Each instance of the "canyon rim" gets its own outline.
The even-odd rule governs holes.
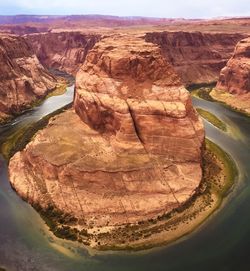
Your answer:
[[[240,221],[225,226],[222,222],[231,216],[228,211],[244,180],[250,176],[247,163],[248,158],[250,69],[250,19],[246,17],[207,19],[176,19],[90,15],[53,16],[21,15],[17,16],[0,16],[0,202],[8,201],[0,214],[0,267],[12,270],[38,270],[45,257],[51,259],[51,268],[56,261],[61,266],[51,270],[81,270],[80,262],[90,261],[90,270],[97,270],[93,259],[112,261],[116,257],[128,257],[129,266],[143,255],[135,252],[161,246],[161,252],[148,250],[145,255],[156,255],[175,250],[179,243],[199,242],[211,234],[221,225],[228,230],[240,225]],[[29,261],[22,257],[28,251],[28,257],[37,257],[30,249],[36,243],[42,261]],[[8,259],[2,251],[16,249],[22,252],[12,255],[16,262]],[[12,249],[10,245],[7,223],[17,237]],[[9,221],[18,221],[24,209],[27,223],[12,225]],[[29,223],[39,225],[35,231],[23,228]],[[208,239],[200,249],[205,255]],[[172,266],[179,265],[176,260],[168,258]],[[222,235],[215,234],[213,239],[224,240]],[[18,212],[17,204],[24,207]],[[50,263],[43,270],[50,270]],[[144,264],[145,271],[151,269]],[[126,256],[127,250],[133,257]],[[13,200],[13,208],[8,205]]]

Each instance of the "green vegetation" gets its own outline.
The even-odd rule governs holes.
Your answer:
[[[75,228],[70,227],[77,223],[78,220],[70,214],[69,213],[65,213],[59,210],[54,206],[50,205],[45,208],[43,208],[39,205],[37,204],[33,204],[33,208],[39,213],[52,232],[58,237],[64,239],[75,241],[78,239],[78,235],[79,231]]]
[[[66,110],[72,106],[72,103],[69,104],[59,109],[43,118],[37,122],[35,123],[29,124],[18,129],[12,133],[6,138],[5,137],[4,143],[0,142],[0,151],[7,161],[8,160],[17,152],[23,150],[27,144],[31,141],[32,137],[36,134],[37,131],[43,129],[48,123],[51,117],[52,117]]]
[[[46,208],[42,208],[39,204],[33,204],[33,208],[38,212],[54,235],[59,238],[73,241],[77,241],[81,242],[86,245],[89,245],[88,239],[92,236],[88,234],[87,230],[83,229],[79,230],[73,226],[78,223],[78,220],[69,213],[66,213],[62,211],[57,209],[55,206],[51,205],[47,206]]]
[[[64,94],[67,90],[67,88],[68,84],[66,83],[60,83],[62,84],[58,84],[56,88],[52,91],[48,93],[46,97],[41,101],[43,101],[49,98],[54,96],[58,96]]]
[[[204,211],[209,207],[210,208],[210,212],[203,216],[203,219],[200,223],[194,224],[193,229],[200,225],[204,220],[220,207],[222,200],[226,197],[230,190],[238,173],[236,165],[229,155],[218,146],[206,138],[206,147],[203,158],[203,167],[204,173],[202,181],[194,196],[185,203],[169,213],[159,216],[155,219],[150,219],[147,221],[142,221],[135,225],[128,225],[115,230],[110,233],[102,233],[98,235],[98,240],[101,240],[99,247],[102,250],[138,250],[152,248],[154,245],[148,241],[136,244],[136,242],[148,238],[153,238],[154,234],[165,232],[171,234],[181,223],[188,224],[192,223]],[[169,241],[164,241],[164,237],[162,243],[163,244],[171,242]],[[182,236],[180,235],[174,239],[174,240]],[[189,233],[187,232],[182,235]]]
[[[221,121],[221,120],[211,113],[210,112],[200,108],[196,108],[197,112],[205,119],[219,129],[223,131],[227,131],[227,127],[225,123]]]
[[[67,87],[68,85],[66,81],[64,81],[62,82],[57,84],[57,86],[53,89],[48,91],[46,96],[39,99],[37,99],[32,103],[31,104],[26,106],[22,111],[21,114],[16,114],[15,117],[19,115],[23,114],[23,112],[38,106],[40,105],[47,99],[54,96],[58,96],[63,94],[67,91]]]
[[[218,194],[221,198],[225,197],[227,195],[235,180],[238,175],[238,170],[236,165],[234,161],[228,153],[227,153],[217,145],[211,141],[207,139],[206,140],[206,148],[214,155],[220,158],[220,160],[223,166],[224,171],[225,181],[223,185],[218,190],[218,186],[216,187],[216,183],[215,182],[213,188],[216,188]],[[207,168],[210,173],[210,179],[214,180],[213,179],[213,171],[208,169],[208,167],[205,160],[204,165],[205,169]]]
[[[210,96],[212,96],[214,100],[233,111],[238,113],[244,116],[250,117],[250,113],[248,113],[245,109],[241,108],[240,104],[244,104],[244,102],[243,101],[239,101],[238,106],[232,105],[234,104],[229,102],[235,100],[235,96],[226,91],[215,89],[213,89]]]
[[[210,96],[210,93],[212,89],[213,88],[207,87],[201,87],[203,88],[194,89],[191,91],[191,95],[198,98],[202,99],[212,102],[216,101]]]
[[[45,208],[38,205],[33,205],[53,233],[60,238],[74,241],[78,241],[86,245],[90,245],[90,241],[95,243],[100,250],[139,250],[153,247],[155,244],[151,242],[156,234],[166,233],[166,240],[162,239],[162,244],[172,242],[172,239],[169,241],[167,236],[176,230],[180,224],[192,224],[192,230],[196,228],[201,222],[194,224],[201,214],[204,220],[219,207],[223,199],[229,192],[237,175],[237,168],[234,162],[228,154],[224,152],[221,148],[206,138],[206,146],[203,157],[203,163],[204,175],[201,183],[194,196],[185,203],[176,208],[172,212],[161,215],[155,218],[133,224],[121,226],[108,232],[102,232],[93,234],[88,232],[84,227],[86,221],[79,221],[69,213],[58,210],[55,206],[50,205]],[[23,148],[25,144],[22,137],[17,136],[11,137],[12,147],[8,149],[8,152]],[[27,133],[30,139],[38,127],[40,130],[52,115],[50,115],[37,126],[33,126],[28,129],[25,128],[22,134]],[[210,212],[204,215],[206,208],[211,208]],[[189,232],[185,232],[175,237],[176,239]],[[79,229],[75,226],[80,224],[84,226]],[[159,241],[156,243],[159,245]]]
[[[176,230],[179,225],[188,224],[193,225],[192,231],[198,226],[220,206],[223,200],[229,192],[238,173],[236,165],[229,155],[218,146],[206,138],[206,146],[203,157],[203,178],[200,185],[193,197],[169,213],[134,224],[123,225],[108,232],[102,232],[93,234],[89,233],[85,228],[79,230],[76,225],[80,224],[84,226],[86,222],[82,221],[80,222],[69,213],[65,213],[59,210],[54,206],[51,205],[46,208],[36,205],[32,205],[39,213],[51,230],[57,237],[74,241],[78,241],[86,245],[90,245],[90,241],[95,243],[100,250],[138,250],[151,248],[156,245],[150,240],[154,240],[154,236],[163,232],[167,236]],[[173,239],[168,240],[166,236],[166,241],[162,238],[162,244],[172,242]],[[189,232],[182,233],[178,233],[174,240]],[[210,207],[210,212],[206,212]],[[200,215],[203,218],[199,220]],[[159,241],[156,242],[159,246]]]
[[[7,123],[13,119],[23,114],[24,112],[29,110],[35,107],[40,105],[42,103],[47,99],[54,96],[58,96],[63,94],[67,91],[67,87],[73,85],[75,81],[74,77],[64,72],[62,72],[55,70],[51,70],[51,71],[57,78],[58,83],[57,84],[55,88],[47,91],[47,95],[46,96],[39,99],[37,99],[30,104],[26,105],[21,108],[20,112],[13,113],[12,115],[7,115],[1,112],[2,116],[0,114],[0,125]]]
[[[209,82],[211,83],[207,83],[193,84],[189,85],[186,87],[187,89],[188,90],[192,92],[192,91],[197,90],[202,88],[205,89],[211,89],[215,87],[217,82]]]
[[[209,94],[213,91],[213,86],[203,87],[198,88],[196,84],[194,87],[188,87],[188,89],[191,93],[192,96],[202,99],[212,102],[216,102],[221,104],[225,107],[244,116],[250,117],[250,114],[245,111],[242,109],[240,109],[228,104],[220,99],[214,95],[213,96]],[[225,94],[229,95],[228,93]]]
[[[203,221],[220,206],[222,201],[229,192],[238,173],[236,165],[229,155],[218,146],[206,138],[206,146],[203,157],[203,170],[204,174],[200,185],[193,197],[183,204],[171,212],[146,221],[142,221],[135,224],[121,226],[109,232],[91,234],[84,228],[76,228],[77,224],[85,225],[84,221],[80,222],[69,213],[65,213],[59,210],[54,206],[50,205],[45,208],[38,205],[32,205],[39,213],[51,230],[57,237],[74,241],[78,241],[86,245],[90,245],[90,241],[94,241],[99,249],[104,250],[118,250],[131,249],[135,250],[140,249],[149,248],[155,245],[152,241],[156,234],[165,232],[166,236],[166,240],[162,239],[162,243],[168,243],[174,240],[168,240],[168,235],[175,231],[180,224],[191,224],[194,230],[201,222],[194,222],[201,214]],[[46,126],[50,118],[62,112],[71,106],[71,104],[56,111],[34,124],[30,124],[10,135],[5,143],[0,146],[6,158],[10,158],[14,153],[23,149],[32,138],[36,132]],[[180,233],[175,239],[176,239],[189,232]],[[210,212],[205,212],[206,208],[210,208]],[[141,243],[136,243],[142,241]]]

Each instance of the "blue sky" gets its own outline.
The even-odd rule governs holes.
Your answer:
[[[225,16],[250,16],[250,0],[6,0],[0,0],[0,14],[3,15],[28,14],[55,14],[53,15],[62,14],[104,14],[124,16],[141,16],[179,18],[179,17],[192,18],[205,18]]]

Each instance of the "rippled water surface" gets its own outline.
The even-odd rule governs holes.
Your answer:
[[[232,192],[225,201],[224,206],[196,231],[175,243],[169,246],[143,252],[112,252],[101,254],[94,252],[88,252],[83,246],[71,242],[58,239],[51,234],[38,214],[27,204],[20,199],[10,187],[8,179],[6,162],[0,155],[0,266],[6,267],[7,270],[20,271],[24,270],[41,271],[47,270],[66,271],[122,271],[181,271],[218,271],[233,271],[250,270],[250,183],[250,119],[231,111],[220,104],[193,98],[194,105],[205,109],[213,113],[224,121],[230,128],[230,133],[221,132],[205,121],[207,137],[225,149],[234,159],[239,167],[240,173],[239,179]],[[0,128],[0,139],[2,140],[15,130],[20,129],[23,125],[37,121],[42,117],[71,102],[73,98],[73,87],[69,87],[67,92],[60,96],[50,98],[41,105],[19,117],[9,124]]]

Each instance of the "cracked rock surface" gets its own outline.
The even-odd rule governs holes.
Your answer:
[[[12,185],[20,195],[30,203],[38,203],[43,207],[53,204],[60,210],[70,212],[77,220],[77,225],[88,228],[93,227],[117,226],[153,218],[168,212],[186,202],[195,192],[200,183],[202,176],[201,161],[204,138],[204,127],[192,105],[189,93],[182,85],[179,77],[166,59],[162,56],[160,48],[139,36],[121,35],[112,35],[104,38],[96,44],[88,54],[85,62],[77,73],[75,95],[73,108],[51,119],[47,127],[37,133],[35,137],[25,148],[11,159],[9,167]]]

